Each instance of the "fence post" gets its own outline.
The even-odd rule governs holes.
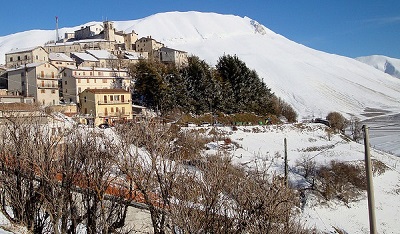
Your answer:
[[[285,186],[288,186],[288,169],[287,152],[287,140],[288,139],[284,138],[284,162],[285,166],[284,171],[284,180]]]
[[[363,125],[364,136],[365,154],[365,167],[367,179],[367,188],[368,200],[369,218],[370,230],[370,234],[376,234],[376,224],[375,211],[374,196],[373,179],[372,172],[372,168],[370,156],[369,135],[369,128],[365,125]]]

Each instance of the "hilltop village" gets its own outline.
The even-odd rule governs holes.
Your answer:
[[[139,38],[134,31],[128,33],[116,30],[112,21],[106,21],[101,24],[95,24],[83,27],[73,32],[67,32],[63,39],[59,39],[57,30],[57,42],[49,42],[44,45],[31,48],[16,48],[5,54],[6,64],[0,66],[0,102],[3,109],[23,108],[24,104],[35,104],[42,107],[52,108],[70,115],[80,115],[83,122],[97,125],[121,119],[132,119],[135,110],[140,113],[144,108],[134,105],[132,110],[131,92],[134,82],[127,69],[130,64],[136,63],[140,60],[155,59],[167,64],[173,64],[179,67],[186,66],[188,59],[187,52],[168,48],[162,43],[149,36]],[[11,107],[8,103],[23,103]]]

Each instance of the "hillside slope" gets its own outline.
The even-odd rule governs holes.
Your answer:
[[[186,12],[170,12],[153,15],[139,20],[123,21],[115,21],[115,27],[119,30],[129,31],[134,30],[141,36],[151,36],[169,47],[187,51],[191,54],[196,55],[213,65],[217,62],[218,58],[224,54],[235,54],[251,68],[256,70],[273,92],[291,104],[299,114],[300,118],[324,117],[331,111],[339,111],[348,117],[352,114],[365,119],[365,110],[375,109],[383,109],[397,114],[400,110],[400,80],[392,77],[374,68],[350,58],[326,53],[303,46],[275,33],[251,19],[230,15],[222,15],[214,13]],[[54,38],[54,31],[29,31],[0,38],[0,63],[4,63],[4,53],[15,47],[23,48],[42,44]],[[61,29],[61,34],[66,31],[72,32],[74,29]]]

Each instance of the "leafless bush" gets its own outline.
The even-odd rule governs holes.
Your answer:
[[[359,118],[352,116],[349,123],[350,127],[350,133],[352,137],[353,140],[357,142],[363,139],[362,128],[362,124]]]
[[[331,127],[332,128],[338,131],[343,132],[347,125],[347,121],[345,117],[344,119],[344,116],[338,112],[329,112],[326,118],[330,123]]]
[[[341,162],[331,161],[330,165],[326,166],[322,166],[317,169],[315,180],[317,181],[316,185],[316,189],[325,199],[330,200],[336,198],[343,201],[347,203],[358,198],[362,190],[366,190],[366,185],[365,172],[362,166],[358,165],[353,165],[346,163]]]
[[[309,177],[314,177],[316,173],[316,162],[308,157],[302,157],[302,158],[297,160],[296,163],[296,167],[298,170],[299,174],[303,176],[306,180],[310,180],[311,178]]]
[[[386,172],[387,168],[388,170],[389,168],[387,165],[380,161],[375,159],[372,159],[372,169],[374,177],[376,175],[380,175]]]
[[[7,123],[1,126],[0,157],[1,166],[0,187],[0,207],[4,215],[13,223],[24,226],[33,233],[74,233],[80,228],[84,227],[87,233],[110,233],[123,227],[126,213],[126,203],[116,199],[106,199],[106,194],[113,180],[112,176],[113,172],[112,168],[115,152],[113,145],[103,136],[92,132],[86,133],[78,131],[72,131],[59,124],[49,123],[48,117],[38,111],[35,117],[25,116],[11,117],[7,119]]]
[[[294,218],[295,206],[298,200],[296,192],[286,187],[281,178],[268,175],[266,171],[258,169],[249,171],[237,166],[232,165],[229,158],[222,155],[214,155],[203,159],[203,163],[199,166],[197,171],[193,171],[180,177],[180,182],[175,195],[177,201],[171,210],[171,220],[184,233],[196,233],[200,230],[205,233],[307,233],[307,231],[299,225]],[[185,184],[191,183],[190,187]]]

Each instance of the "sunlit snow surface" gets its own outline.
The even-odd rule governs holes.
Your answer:
[[[297,161],[303,158],[314,160],[319,165],[326,165],[331,161],[355,162],[364,163],[364,145],[351,141],[347,141],[338,135],[331,136],[330,141],[324,126],[319,124],[305,124],[299,128],[292,125],[284,125],[260,127],[239,127],[237,131],[233,131],[229,128],[225,128],[227,135],[239,147],[234,147],[231,151],[233,162],[250,167],[266,164],[271,172],[283,175],[284,171],[284,139],[287,139],[288,158],[290,183],[297,186],[306,186],[302,177],[294,170]],[[366,191],[360,201],[350,202],[347,206],[342,202],[329,202],[321,205],[315,198],[309,197],[301,215],[301,221],[310,228],[315,227],[319,230],[329,233],[335,233],[333,227],[340,229],[347,233],[369,233],[368,207]],[[372,149],[371,157],[385,163],[390,168],[383,174],[374,176],[373,180],[375,191],[376,221],[378,233],[400,233],[400,226],[397,221],[400,214],[400,158]],[[219,146],[223,146],[224,142],[210,143],[208,153],[213,153]]]

